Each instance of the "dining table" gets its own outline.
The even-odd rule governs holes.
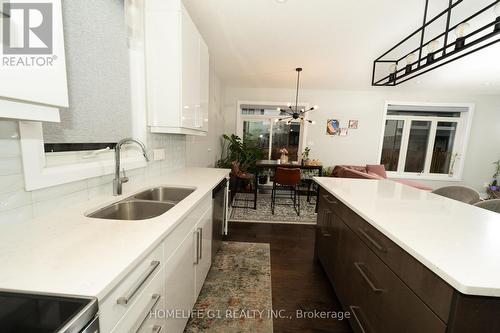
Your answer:
[[[322,164],[314,164],[300,163],[296,161],[283,162],[280,160],[258,160],[255,165],[254,203],[254,209],[257,209],[258,188],[259,176],[260,171],[266,169],[273,169],[275,172],[277,168],[299,168],[302,170],[315,170],[318,172],[318,176],[321,176],[323,168]],[[318,190],[317,196],[320,194]],[[317,198],[316,202],[318,202],[318,197]]]

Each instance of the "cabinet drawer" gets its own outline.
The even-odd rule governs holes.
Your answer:
[[[409,333],[419,333],[423,332],[434,333],[444,333],[447,325],[385,265],[359,238],[356,234],[347,227],[343,231],[343,236],[340,253],[346,258],[343,267],[346,282],[342,287],[344,291],[340,296],[342,301],[349,311],[354,311],[350,322],[354,327],[358,327],[358,332]]]
[[[100,323],[101,331],[105,332],[109,332],[139,298],[145,288],[160,270],[163,264],[163,245],[159,245],[120,282],[115,289],[112,290],[110,294],[103,299],[99,306],[100,314]]]
[[[333,210],[385,264],[437,314],[444,322],[448,321],[454,289],[434,273],[371,225],[340,201],[330,194],[327,195],[330,202],[335,202]]]
[[[137,299],[130,307],[122,319],[118,323],[113,330],[113,332],[120,333],[124,332],[133,333],[158,333],[165,330],[165,318],[160,318],[165,307],[164,278],[164,268],[162,268],[153,278],[145,288],[141,295],[139,295]]]

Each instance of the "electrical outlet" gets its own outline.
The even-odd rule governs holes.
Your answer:
[[[154,149],[153,152],[153,159],[154,161],[158,161],[165,160],[165,149]]]

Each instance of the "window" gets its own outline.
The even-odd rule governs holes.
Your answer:
[[[384,165],[390,176],[407,178],[420,177],[431,179],[440,179],[447,178],[460,179],[467,136],[469,119],[472,113],[472,106],[461,106],[403,105],[387,104],[386,117],[380,155],[380,163]]]
[[[287,107],[280,104],[272,105],[250,105],[244,104],[239,106],[238,134],[246,142],[253,141],[257,146],[261,148],[266,159],[280,159],[280,149],[285,148],[289,151],[288,157],[290,161],[296,161],[299,159],[303,145],[305,125],[298,121],[291,122],[285,121],[276,122],[281,117],[288,117],[288,114],[278,111],[278,107],[284,109]]]

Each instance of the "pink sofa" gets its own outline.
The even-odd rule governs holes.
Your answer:
[[[387,179],[387,177],[384,165],[371,165],[361,166],[339,165],[334,168],[331,175],[332,177],[345,178],[368,179]],[[394,179],[394,181],[419,189],[426,191],[432,191],[433,188],[425,184],[424,184],[410,180],[400,179]]]

